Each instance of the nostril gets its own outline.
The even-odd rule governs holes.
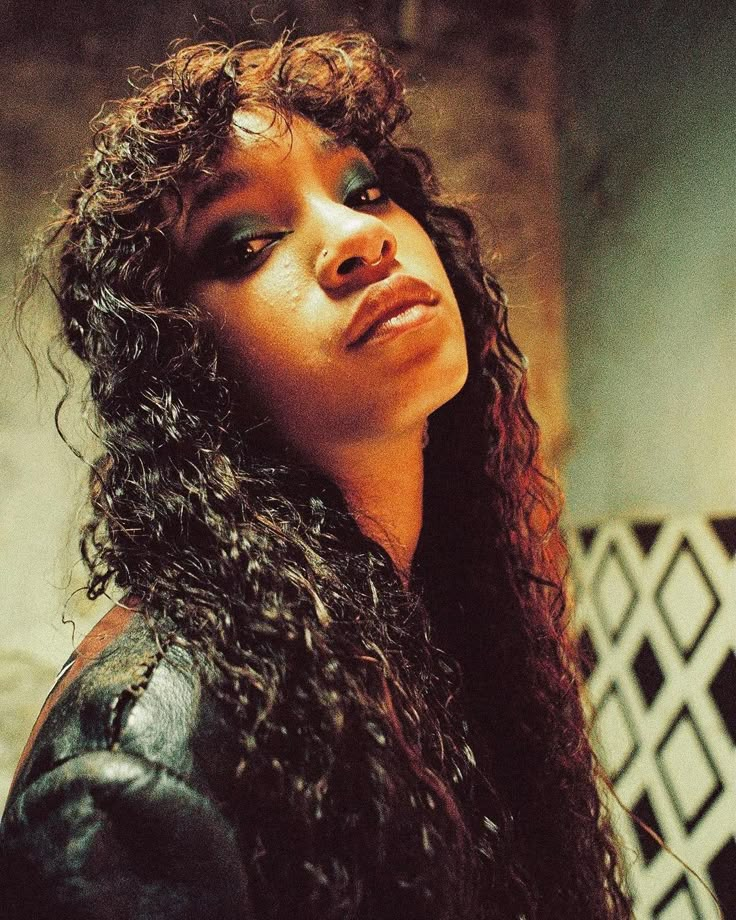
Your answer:
[[[342,262],[338,268],[337,271],[339,275],[345,275],[350,273],[360,265],[364,261],[359,257],[350,257]]]

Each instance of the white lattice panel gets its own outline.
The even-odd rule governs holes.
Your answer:
[[[670,848],[706,880],[720,898],[727,920],[736,920],[736,518],[709,519],[692,516],[645,522],[612,521],[595,528],[569,529],[573,588],[576,600],[575,626],[584,660],[594,742],[623,803],[660,835]],[[624,840],[636,902],[636,920],[709,920],[718,916],[714,902],[701,884],[618,808],[617,826]]]

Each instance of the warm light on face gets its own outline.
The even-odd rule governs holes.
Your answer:
[[[468,377],[464,332],[455,295],[431,240],[415,218],[384,195],[378,174],[366,156],[357,147],[341,144],[306,120],[296,117],[290,128],[272,113],[252,112],[236,116],[236,132],[216,175],[190,193],[177,229],[177,241],[192,269],[192,297],[215,318],[226,350],[243,373],[247,386],[284,436],[309,455],[330,442],[352,443],[371,438],[387,438],[423,424],[429,414],[456,394]],[[379,335],[359,347],[348,347],[347,335],[362,305],[372,298],[381,307],[393,286],[402,292],[430,289],[437,294],[432,313],[420,307],[388,319]]]

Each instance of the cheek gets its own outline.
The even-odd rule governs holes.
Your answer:
[[[239,355],[246,364],[263,368],[285,365],[296,360],[299,343],[308,333],[301,307],[304,297],[302,283],[290,266],[280,263],[274,271],[270,264],[263,270],[239,284],[225,285],[202,293],[199,301],[214,319],[218,339],[233,357]]]
[[[402,210],[399,214],[395,231],[400,242],[400,247],[402,254],[402,260],[409,264],[421,265],[432,272],[433,277],[437,280],[442,279],[449,289],[449,284],[444,267],[432,240],[418,221],[407,212]]]
[[[264,322],[261,314],[256,321],[236,311],[230,314],[223,329],[223,343],[228,354],[230,366],[265,411],[281,420],[291,412],[303,414],[308,405],[322,406],[331,396],[330,383],[335,384],[328,357],[324,354],[319,337],[292,304],[282,304],[280,309]]]

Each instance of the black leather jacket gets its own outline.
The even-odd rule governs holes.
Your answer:
[[[162,653],[141,615],[118,606],[109,612],[83,641],[62,670],[42,710],[19,764],[0,828],[0,914],[9,920],[160,920],[244,919],[252,917],[236,832],[223,805],[235,760],[234,740],[225,719],[186,652],[173,646]]]

